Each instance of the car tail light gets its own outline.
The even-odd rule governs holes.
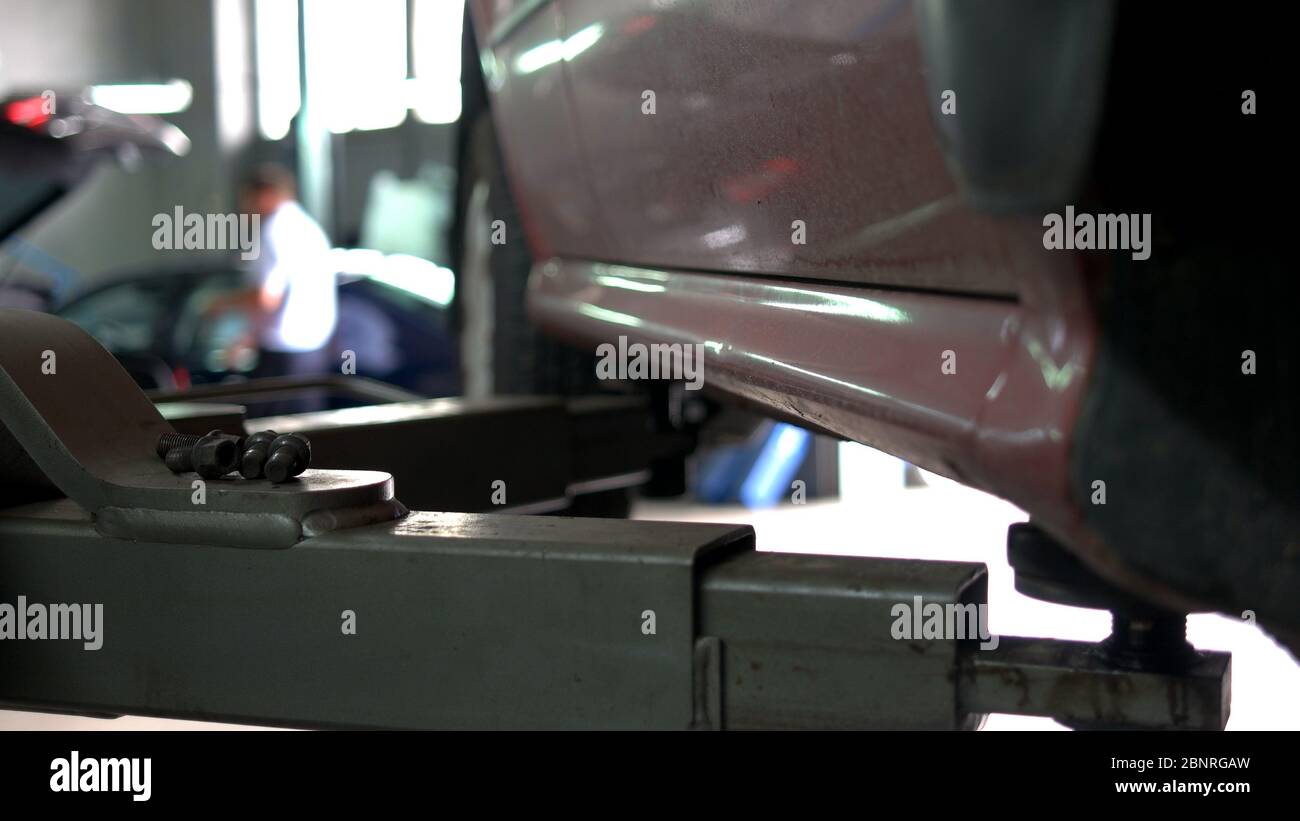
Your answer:
[[[53,110],[53,96],[39,95],[7,103],[4,110],[6,119],[14,124],[34,129],[38,128],[50,120]]]

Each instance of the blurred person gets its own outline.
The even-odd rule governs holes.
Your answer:
[[[261,215],[260,256],[253,262],[254,288],[248,300],[256,321],[259,358],[254,377],[318,375],[331,369],[330,343],[336,328],[338,312],[335,274],[329,263],[330,244],[322,227],[298,204],[294,175],[282,166],[268,164],[257,167],[243,182],[240,192],[242,212]]]
[[[315,376],[332,370],[332,343],[338,322],[338,304],[335,272],[331,266],[330,244],[322,227],[297,203],[295,176],[282,166],[265,163],[244,178],[239,187],[240,212],[258,215],[259,254],[251,266],[251,287],[213,299],[204,310],[206,322],[216,322],[231,311],[248,318],[248,332],[221,353],[225,368],[238,371],[248,366],[239,364],[256,355],[256,364],[249,375],[254,378]],[[324,397],[307,395],[292,400],[257,403],[257,415],[274,415],[323,409]]]

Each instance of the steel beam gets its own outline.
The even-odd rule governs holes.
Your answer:
[[[651,415],[644,397],[611,395],[567,399],[510,395],[485,399],[439,398],[248,420],[247,431],[266,429],[304,434],[312,442],[314,466],[327,469],[380,470],[391,474],[400,488],[403,502],[415,509],[462,512],[514,511],[543,512],[564,510],[575,496],[595,491],[632,487],[646,482],[654,460],[688,452],[693,443],[687,434],[651,430]],[[504,505],[494,493],[496,482],[503,482]]]
[[[0,517],[0,602],[78,602],[103,604],[103,648],[87,651],[79,641],[0,640],[0,702],[32,708],[141,714],[282,725],[404,728],[687,728],[695,722],[696,564],[753,546],[748,527],[472,514],[413,514],[398,522],[335,531],[274,552],[107,539],[68,501],[7,510]],[[355,635],[346,633],[346,610],[355,616]]]
[[[953,681],[961,663],[962,641],[893,638],[894,607],[918,598],[941,606],[960,603],[983,604],[986,599],[986,571],[983,564],[775,553],[750,553],[710,568],[703,579],[701,632],[721,639],[723,726],[738,729],[974,729],[983,717],[961,711]]]
[[[985,568],[976,564],[755,553],[752,530],[735,526],[447,513],[412,513],[395,500],[387,473],[310,470],[292,484],[212,480],[206,502],[194,502],[187,477],[174,476],[156,459],[155,444],[171,428],[102,348],[68,322],[28,312],[0,311],[0,476],[44,474],[69,498],[18,505],[0,498],[0,704],[82,713],[131,713],[302,726],[474,728],[968,728],[978,725],[986,709],[1048,714],[1084,726],[1214,726],[1227,719],[1228,669],[1226,654],[1202,654],[1190,669],[1125,672],[1087,645],[1011,638],[1008,650],[988,655],[974,640],[937,631],[923,638],[894,632],[899,604],[978,609],[986,605]],[[594,407],[584,441],[593,453],[630,435],[617,404]],[[43,624],[40,603],[86,618],[79,604],[102,616],[90,644]],[[566,408],[542,407],[554,427],[526,426],[524,436],[566,440]],[[617,463],[596,455],[579,470],[602,472]],[[389,412],[396,446],[408,434]],[[38,607],[28,632],[29,601]]]
[[[1231,696],[1231,656],[1221,652],[1198,652],[1189,665],[1178,669],[1124,669],[1108,664],[1096,645],[1082,642],[1003,637],[995,650],[970,653],[962,673],[961,690],[964,709],[974,712],[1051,716],[1074,729],[1154,729],[1223,730],[1229,717]]]
[[[284,725],[401,728],[596,728],[971,729],[990,711],[1045,715],[1079,726],[1221,728],[1227,717],[1229,667],[1226,653],[1201,654],[1197,667],[1173,672],[1125,672],[1106,665],[1091,644],[1002,637],[998,649],[983,650],[975,640],[894,636],[895,607],[917,600],[943,605],[985,605],[986,573],[981,564],[757,553],[749,527],[500,515],[412,513],[404,520],[330,531],[275,552],[105,538],[78,507],[65,500],[0,510],[0,604],[18,601],[103,604],[103,645],[94,651],[75,641],[0,640],[0,704],[62,711],[139,714]],[[356,634],[344,629],[350,612]]]

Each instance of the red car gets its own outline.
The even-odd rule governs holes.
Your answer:
[[[459,236],[462,253],[460,307],[466,332],[497,353],[465,362],[467,382],[500,391],[550,389],[563,364],[616,340],[705,345],[704,385],[806,426],[866,443],[1013,501],[1045,532],[1110,583],[1167,609],[1247,612],[1295,650],[1300,647],[1300,475],[1297,442],[1295,283],[1283,243],[1286,210],[1268,203],[1290,158],[1283,143],[1282,27],[1252,26],[1249,38],[1224,31],[1221,17],[1153,4],[864,0],[681,2],[677,0],[471,0],[464,67]],[[581,345],[576,354],[537,336],[540,329]],[[1233,22],[1253,21],[1248,9],[1234,9]]]

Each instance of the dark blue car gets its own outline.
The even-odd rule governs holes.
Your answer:
[[[257,352],[252,343],[252,318],[236,310],[212,311],[215,302],[246,285],[246,274],[224,260],[197,260],[184,267],[111,277],[69,300],[55,312],[88,331],[122,362],[142,388],[167,390],[247,378],[257,366]],[[388,265],[376,258],[370,272],[339,275],[339,318],[332,345],[341,366],[345,350],[355,352],[356,374],[388,382],[425,396],[450,396],[459,393],[458,356],[442,289],[428,278],[440,274],[436,266]]]

